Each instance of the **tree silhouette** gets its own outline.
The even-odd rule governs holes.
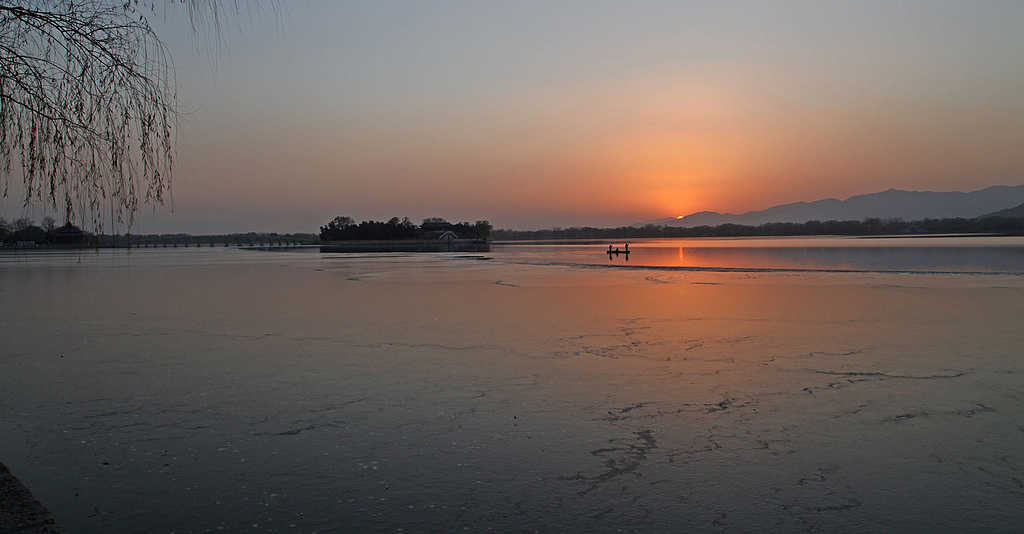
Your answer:
[[[155,13],[157,3],[141,4],[136,0],[0,0],[0,192],[7,198],[12,179],[22,178],[25,206],[35,202],[47,203],[56,213],[63,210],[68,221],[77,216],[90,218],[94,228],[100,229],[107,213],[112,224],[131,226],[141,203],[163,204],[170,190],[179,115],[170,56],[146,18]],[[218,31],[224,8],[218,0],[163,0],[162,5],[186,8],[194,33]],[[239,9],[237,0],[226,0],[229,9]]]

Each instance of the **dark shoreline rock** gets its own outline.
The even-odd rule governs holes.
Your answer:
[[[6,466],[0,463],[0,534],[33,534],[37,533],[56,534],[62,534],[66,532],[56,521],[51,514],[11,472]]]

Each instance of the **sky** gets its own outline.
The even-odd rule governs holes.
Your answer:
[[[339,214],[358,220],[442,217],[454,222],[486,219],[499,228],[527,229],[578,226],[616,226],[707,210],[738,213],[790,202],[846,197],[894,188],[923,191],[967,191],[1024,181],[1024,2],[990,2],[536,1],[284,1],[232,19],[223,30],[221,47],[197,47],[181,13],[172,12],[153,22],[175,61],[178,97],[185,111],[170,205],[142,208],[138,232],[222,233],[255,231],[312,232]]]

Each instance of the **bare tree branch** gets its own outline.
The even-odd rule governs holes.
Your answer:
[[[157,4],[141,4],[136,0],[0,0],[0,190],[5,199],[15,170],[21,170],[25,204],[45,202],[56,212],[65,211],[67,221],[90,218],[93,228],[101,230],[105,209],[109,209],[111,224],[132,226],[140,202],[162,204],[170,190],[179,117],[173,68],[166,48],[154,33],[146,16],[153,16]],[[236,0],[184,0],[195,36],[219,34],[225,8],[237,14],[241,8]],[[183,3],[179,0],[163,0],[171,10]]]

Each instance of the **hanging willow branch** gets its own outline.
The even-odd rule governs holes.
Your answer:
[[[138,0],[0,0],[0,194],[7,199],[12,179],[22,178],[24,203],[45,202],[56,212],[65,211],[67,220],[90,217],[93,227],[99,230],[107,212],[113,225],[131,227],[141,202],[161,205],[169,193],[174,162],[174,142],[179,119],[171,61],[166,48],[154,33],[142,9],[153,15],[156,4],[140,7]],[[195,35],[219,32],[222,11],[219,0],[165,0],[168,5],[185,4]],[[239,5],[236,0],[227,3],[237,14]]]
[[[69,222],[76,214],[91,217],[94,228],[102,228],[102,213],[109,208],[114,224],[131,226],[140,201],[162,204],[169,189],[174,159],[173,143],[178,119],[170,60],[165,48],[131,2],[95,0],[58,2],[50,1],[0,2],[0,160],[4,198],[8,193],[13,171],[19,171],[23,180],[25,205],[37,200],[48,203],[56,212],[63,208]]]

